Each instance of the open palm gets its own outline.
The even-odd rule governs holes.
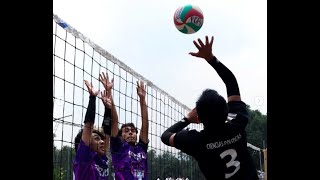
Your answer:
[[[213,39],[214,41],[213,35],[211,38],[210,43],[208,37],[209,36],[204,37],[206,38],[206,43],[204,44],[199,37],[198,42],[197,44],[197,41],[193,41],[194,45],[197,47],[198,51],[198,52],[194,53],[196,52],[190,52],[189,54],[193,56],[206,59],[207,61],[212,59],[213,56],[212,51]]]
[[[102,72],[102,76],[100,73],[99,78],[100,82],[102,83],[105,89],[109,92],[111,92],[111,90],[113,86],[114,79],[113,78],[110,82],[109,80],[108,73],[106,76],[104,72]]]
[[[99,90],[95,91],[93,87],[92,83],[90,83],[86,80],[84,80],[85,84],[86,85],[88,90],[90,94],[90,95],[97,96],[99,92]]]
[[[104,92],[101,92],[101,99],[103,103],[105,106],[105,107],[110,108],[111,108],[112,104],[111,98],[111,94],[108,94],[108,93],[105,89]]]
[[[143,81],[139,81],[138,83],[137,81],[137,93],[140,98],[145,98],[146,94],[146,86],[145,86]]]

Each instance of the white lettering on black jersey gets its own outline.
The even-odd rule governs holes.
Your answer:
[[[224,147],[224,146],[232,144],[236,142],[241,138],[241,134],[239,132],[239,134],[232,138],[227,140],[222,141],[218,141],[211,143],[210,143],[206,145],[207,149],[211,149],[220,148]]]

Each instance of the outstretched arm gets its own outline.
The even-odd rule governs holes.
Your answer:
[[[199,39],[198,40],[199,44],[195,41],[193,41],[194,45],[196,46],[199,51],[196,53],[191,52],[190,55],[197,57],[203,58],[214,68],[225,84],[227,89],[228,101],[228,102],[235,101],[241,101],[241,99],[238,84],[236,79],[233,73],[225,66],[214,56],[212,52],[213,36],[212,37],[209,43],[208,36],[206,36],[206,44],[202,44],[204,43]]]
[[[104,90],[103,94],[101,91],[101,99],[105,107],[104,120],[103,118],[102,127],[105,134],[105,145],[106,153],[109,147],[109,141],[111,133],[112,114],[111,111],[112,103],[111,98],[111,94],[108,94],[106,90]]]
[[[141,113],[142,119],[142,123],[140,135],[140,139],[146,144],[148,143],[148,129],[149,125],[148,120],[148,114],[146,102],[145,98],[146,96],[146,88],[144,84],[145,83],[141,81],[139,82],[141,83],[137,82],[137,93],[139,97],[140,101]]]
[[[119,129],[118,128],[118,116],[116,108],[113,100],[112,95],[111,96],[112,107],[111,112],[112,116],[111,131],[111,136],[113,137],[117,137]]]
[[[105,116],[109,116],[113,118],[111,118],[111,124],[110,131],[108,130],[109,131],[111,136],[114,137],[116,137],[118,133],[119,129],[118,128],[118,115],[116,109],[111,92],[113,85],[114,79],[112,79],[110,83],[109,79],[108,74],[106,76],[104,72],[103,71],[102,75],[100,74],[99,78],[100,82],[101,82],[106,90],[105,93],[106,93],[105,97],[106,96],[109,102],[110,104],[111,102],[111,108],[110,108],[107,110],[105,110]],[[111,115],[108,115],[109,114]]]
[[[90,97],[87,110],[86,113],[84,123],[84,127],[81,139],[84,141],[85,145],[89,146],[92,132],[93,130],[93,125],[95,121],[96,97],[98,95],[99,91],[94,91],[94,89],[92,83],[90,84],[86,79],[84,82],[88,89],[90,96]]]

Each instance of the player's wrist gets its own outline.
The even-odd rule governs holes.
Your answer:
[[[190,124],[190,122],[188,118],[187,117],[183,117],[185,118],[181,119],[181,122],[185,123]]]
[[[216,58],[212,53],[203,59],[207,60],[206,61],[210,63],[211,62],[215,62],[216,60]]]
[[[112,118],[111,109],[106,107],[105,108],[104,118],[102,122],[102,127],[104,131],[104,133],[110,135],[111,133],[111,124]]]
[[[211,58],[207,58],[210,60],[207,60],[208,63],[213,65],[218,63],[220,61],[214,56],[209,57]]]

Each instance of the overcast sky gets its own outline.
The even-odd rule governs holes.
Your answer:
[[[267,111],[267,0],[199,0],[195,1],[177,0],[134,0],[53,0],[53,12],[66,22],[104,49],[175,98],[190,108],[194,107],[196,101],[204,88],[214,88],[226,98],[225,85],[216,73],[204,60],[193,57],[187,53],[198,50],[193,45],[192,41],[198,38],[203,38],[207,35],[216,37],[212,48],[214,53],[236,76],[240,87],[242,99],[254,109],[258,109],[265,115]],[[191,35],[183,34],[176,29],[173,22],[173,14],[178,7],[188,4],[195,4],[204,12],[204,26],[196,33]]]

